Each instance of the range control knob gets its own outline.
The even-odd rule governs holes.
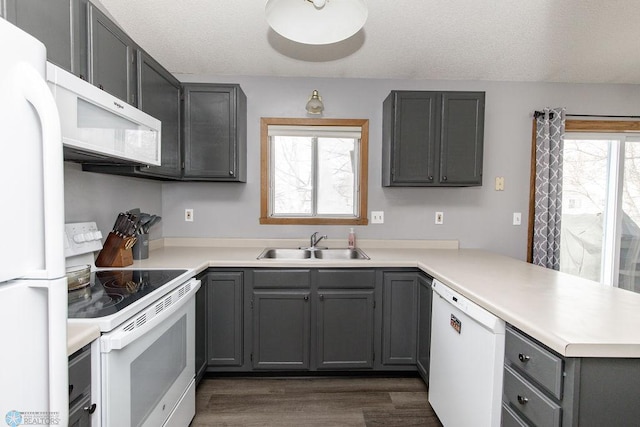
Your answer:
[[[102,235],[101,231],[98,230],[93,232],[93,238],[94,240],[98,240],[102,239],[103,235]]]
[[[77,234],[73,236],[73,238],[74,242],[78,243],[82,243],[85,242],[85,235],[81,233],[82,234]]]

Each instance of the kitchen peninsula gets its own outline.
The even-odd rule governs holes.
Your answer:
[[[638,419],[638,407],[629,403],[640,393],[640,333],[637,328],[640,309],[640,295],[532,265],[515,259],[481,250],[459,249],[456,241],[362,241],[360,247],[369,256],[370,260],[258,260],[258,255],[267,247],[299,247],[300,241],[221,239],[168,239],[154,242],[148,259],[134,262],[133,268],[187,268],[196,276],[210,269],[259,271],[263,269],[280,270],[320,270],[371,269],[386,271],[414,269],[440,281],[508,323],[507,354],[510,350],[510,336],[522,341],[527,348],[552,358],[564,369],[557,379],[560,388],[555,401],[543,402],[563,425],[594,425],[603,420],[611,420],[614,412],[618,420]],[[510,414],[506,397],[510,390],[506,379],[503,400],[503,419]],[[505,371],[511,375],[512,369],[508,366],[508,353],[505,358]],[[328,246],[337,247],[341,243],[328,240]],[[528,383],[517,375],[516,385]],[[537,415],[524,412],[532,420]],[[528,403],[528,408],[535,408],[535,403]]]

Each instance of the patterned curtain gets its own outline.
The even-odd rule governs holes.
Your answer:
[[[546,108],[536,119],[536,158],[535,181],[535,205],[533,239],[533,264],[559,270],[560,264],[560,238],[561,218],[563,145],[565,129],[565,108],[552,109]]]

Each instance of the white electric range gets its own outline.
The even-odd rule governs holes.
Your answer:
[[[102,335],[92,347],[92,397],[100,403],[93,419],[101,426],[188,426],[195,413],[195,294],[201,285],[189,270],[179,269],[94,268],[95,252],[102,248],[101,235],[95,223],[66,224],[66,238],[65,251],[67,266],[86,264],[92,265],[90,286],[68,292],[68,322],[73,323],[86,323],[98,325]]]

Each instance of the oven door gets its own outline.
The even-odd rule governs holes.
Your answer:
[[[193,382],[195,369],[195,293],[200,285],[199,281],[193,280],[184,284],[117,328],[101,337],[101,370],[104,426],[162,426],[179,404],[192,407],[180,407],[181,412],[191,414],[188,423],[195,414],[195,403],[193,397],[182,398]],[[185,292],[184,287],[189,284],[189,290]]]

